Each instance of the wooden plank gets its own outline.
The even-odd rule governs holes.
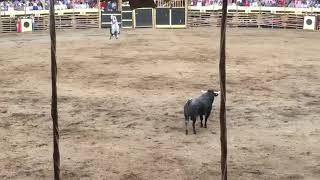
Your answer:
[[[229,13],[227,19],[227,25],[230,27],[256,27],[279,28],[290,28],[301,29],[303,25],[303,15],[282,14],[260,13],[262,14],[242,13]],[[205,26],[220,26],[221,22],[221,12],[203,12],[191,11],[188,15],[188,26],[192,27]]]
[[[16,24],[15,19],[14,19],[10,17],[1,17],[1,32],[4,33],[16,32]]]

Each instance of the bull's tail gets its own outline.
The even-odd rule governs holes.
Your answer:
[[[184,107],[184,111],[185,121],[185,130],[186,136],[188,133],[188,128],[189,116],[188,112],[189,106],[192,101],[192,99],[189,99],[186,103]]]

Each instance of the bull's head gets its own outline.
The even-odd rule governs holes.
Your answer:
[[[202,95],[203,94],[206,93],[210,93],[214,95],[214,96],[218,96],[220,93],[220,91],[215,91],[211,89],[210,89],[206,91],[205,90],[201,90]]]

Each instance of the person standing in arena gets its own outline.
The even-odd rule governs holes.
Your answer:
[[[118,39],[120,32],[119,24],[118,24],[116,16],[111,16],[111,21],[110,36],[110,40],[113,36],[117,37],[115,38]]]

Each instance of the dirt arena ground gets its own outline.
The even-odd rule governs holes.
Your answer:
[[[197,126],[198,135],[184,135],[183,106],[187,98],[199,96],[200,90],[211,88],[219,89],[218,65],[219,29],[211,28],[198,28],[179,30],[158,30],[146,29],[124,30],[118,40],[108,40],[107,31],[98,30],[57,32],[58,81],[61,169],[61,179],[151,180],[211,180],[220,178],[220,164],[219,97],[214,103],[215,107],[209,120],[207,130]],[[320,33],[290,30],[252,29],[230,29],[228,33],[227,46],[227,96],[228,144],[229,148],[228,161],[229,179],[234,180],[316,180],[320,179],[320,49],[319,45]],[[32,34],[0,34],[0,179],[28,180],[43,179],[52,179],[52,125],[50,113],[50,46],[48,33],[36,33]]]

